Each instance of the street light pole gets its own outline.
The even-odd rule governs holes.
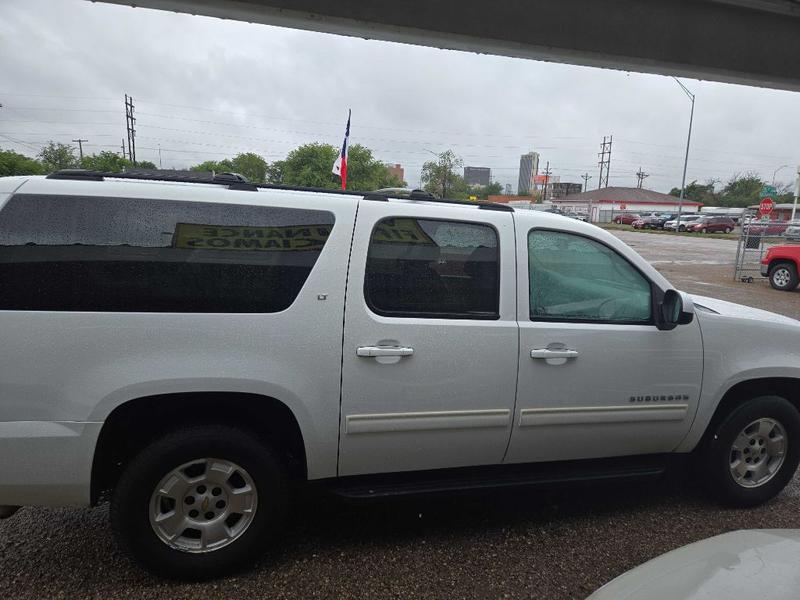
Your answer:
[[[673,77],[691,101],[691,107],[689,128],[688,132],[684,165],[683,172],[681,190],[679,199],[678,214],[676,221],[676,231],[680,231],[680,220],[685,192],[686,175],[693,122],[693,116],[695,105],[695,95],[690,92],[684,85],[682,82],[675,77]]]
[[[778,172],[784,168],[788,167],[790,165],[782,165],[780,166],[774,170],[772,180],[772,185],[774,188],[775,184],[775,181],[777,173]]]

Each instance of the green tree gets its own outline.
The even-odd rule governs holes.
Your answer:
[[[270,183],[278,183],[286,185],[332,189],[340,188],[341,181],[330,172],[340,149],[327,144],[313,143],[301,146],[291,151],[285,160],[273,163],[268,170],[268,179]],[[347,190],[369,191],[386,187],[397,187],[403,185],[400,181],[390,175],[386,165],[373,157],[371,150],[359,144],[354,144],[348,149]]]
[[[42,164],[37,160],[9,150],[0,150],[0,177],[18,175],[37,175],[45,172]]]
[[[450,149],[439,154],[436,161],[428,161],[423,164],[421,178],[424,190],[443,198],[463,198],[467,196],[467,187],[463,179],[457,172],[463,165],[463,160]]]
[[[759,203],[759,194],[765,183],[756,173],[750,172],[743,175],[737,174],[733,176],[722,190],[720,194],[720,204],[724,206],[737,207],[744,207]]]
[[[265,183],[268,164],[262,157],[254,153],[241,153],[231,159],[224,159],[220,161],[209,160],[194,166],[190,167],[190,170],[204,172],[229,172],[241,174],[247,178],[249,182],[258,183]]]
[[[291,151],[281,163],[281,172],[280,183],[285,185],[334,189],[340,186],[338,179],[333,176],[331,172],[332,166],[338,154],[338,149],[328,144],[312,143],[300,146]]]
[[[716,202],[716,196],[714,189],[717,182],[713,180],[709,181],[705,184],[700,184],[696,180],[686,185],[684,196],[685,200],[701,202],[705,204],[712,204]],[[681,188],[676,187],[669,191],[669,194],[676,197],[680,197]]]
[[[149,161],[137,161],[135,168],[142,169],[154,170],[158,170],[158,168],[153,162]]]
[[[240,153],[231,160],[223,162],[230,166],[229,171],[243,175],[252,183],[264,183],[266,180],[267,162],[260,156],[254,153]]]
[[[78,160],[75,154],[75,150],[72,146],[52,141],[49,141],[42,149],[38,156],[46,172],[51,172],[63,169],[74,168],[78,167]]]
[[[80,163],[81,168],[91,170],[105,172],[119,172],[132,167],[132,163],[115,152],[107,151],[103,151],[97,154],[85,155]]]
[[[208,160],[210,161],[205,161],[197,165],[192,166],[188,169],[192,171],[203,172],[217,172],[221,171],[219,162]]]

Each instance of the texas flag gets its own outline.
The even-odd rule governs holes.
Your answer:
[[[350,118],[351,112],[349,109],[345,135],[342,147],[338,156],[333,165],[332,172],[335,175],[339,176],[341,179],[341,188],[346,190],[347,170],[348,147],[350,130]]]

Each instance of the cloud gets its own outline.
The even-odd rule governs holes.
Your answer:
[[[0,145],[30,154],[48,138],[65,142],[78,137],[89,139],[86,151],[117,150],[125,133],[123,94],[134,96],[137,118],[137,158],[158,162],[160,146],[163,165],[181,167],[250,150],[275,161],[299,144],[314,140],[339,145],[348,108],[353,108],[352,142],[369,146],[382,161],[403,163],[410,184],[417,185],[421,164],[433,153],[452,148],[468,165],[492,167],[495,180],[516,185],[519,154],[535,149],[563,181],[581,181],[579,175],[588,171],[597,185],[597,155],[603,135],[614,135],[610,184],[634,186],[639,166],[650,174],[646,185],[662,192],[680,184],[690,107],[689,100],[671,78],[427,48],[75,0],[5,0],[0,9]],[[794,93],[687,80],[683,82],[698,96],[687,180],[726,179],[734,173],[754,170],[770,180],[775,167],[800,164],[800,120],[796,119],[798,97]],[[793,169],[783,169],[778,178],[788,181]]]

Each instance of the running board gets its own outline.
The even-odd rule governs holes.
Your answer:
[[[565,485],[596,483],[607,481],[646,480],[659,477],[667,470],[669,455],[652,456],[518,465],[501,465],[388,474],[353,476],[319,482],[334,494],[351,499],[381,498],[499,488],[520,487],[555,487]]]

